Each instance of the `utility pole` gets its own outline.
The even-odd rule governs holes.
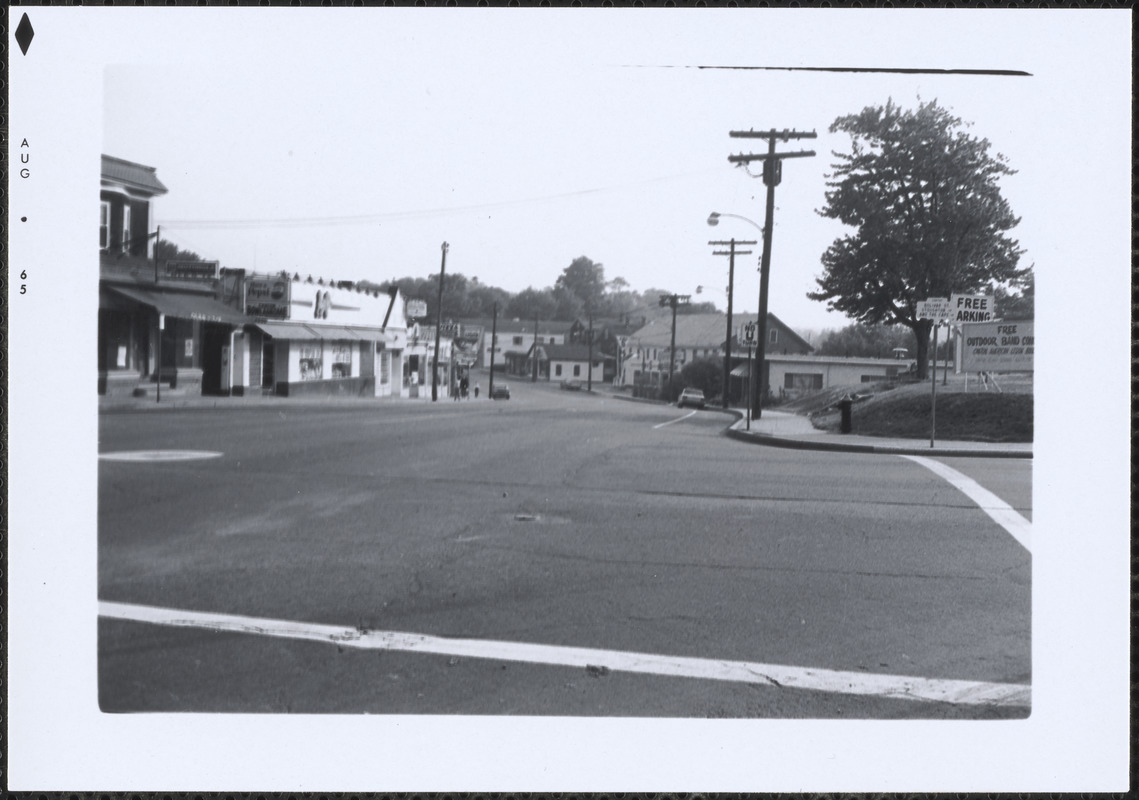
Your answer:
[[[164,315],[160,310],[158,313],[158,330],[156,342],[156,359],[155,363],[156,385],[156,403],[160,403],[161,397],[161,378],[162,340],[164,325]],[[155,277],[155,285],[159,280],[159,260],[160,226],[156,226],[154,253]]]
[[[437,319],[434,349],[434,362],[432,366],[432,402],[438,401],[438,368],[440,348],[442,304],[446,256],[450,245],[445,241],[441,245],[442,253],[442,258],[439,281],[437,309]]]
[[[678,305],[688,305],[690,301],[690,295],[684,295],[673,294],[669,295],[660,295],[660,299],[659,303],[661,307],[671,307],[672,311],[672,322],[670,348],[669,354],[670,358],[668,375],[670,389],[672,382],[674,369],[675,355],[676,319]]]
[[[536,383],[538,378],[538,334],[539,316],[537,312],[535,314],[535,328],[533,337],[532,356],[533,367],[532,372],[532,383]]]
[[[774,202],[774,188],[781,182],[782,164],[783,158],[814,157],[815,151],[801,151],[777,153],[775,149],[777,139],[786,142],[792,139],[817,138],[817,133],[788,130],[778,131],[772,129],[768,131],[730,131],[731,138],[752,138],[767,139],[769,151],[765,154],[729,155],[729,162],[741,166],[757,160],[763,161],[762,179],[766,189],[766,212],[763,230],[758,321],[758,339],[756,355],[756,375],[750,381],[757,389],[753,394],[753,418],[761,418],[762,402],[766,392],[766,376],[765,353],[767,341],[768,290],[773,224]]]
[[[736,254],[745,255],[752,254],[750,250],[736,250],[736,245],[754,245],[758,242],[752,240],[736,240],[732,238],[726,242],[722,241],[710,241],[709,246],[721,246],[728,245],[729,251],[714,251],[713,255],[729,255],[729,280],[727,296],[727,320],[722,387],[722,408],[727,409],[729,405],[729,378],[731,366],[731,351],[733,304],[734,274],[734,258]]]
[[[587,381],[587,391],[592,392],[592,364],[593,342],[593,330],[592,321],[593,323],[592,310],[589,311],[588,344]]]
[[[490,356],[490,372],[489,385],[487,398],[493,399],[494,379],[494,369],[496,342],[497,308],[497,301],[493,305],[492,328],[492,334],[490,344],[491,351]]]

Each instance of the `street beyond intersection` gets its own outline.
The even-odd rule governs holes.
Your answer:
[[[199,451],[221,454],[197,460],[99,462],[99,701],[103,711],[194,711],[595,716],[874,718],[1025,717],[1029,712],[1031,554],[971,499],[933,471],[899,456],[798,451],[752,446],[722,436],[732,417],[511,381],[510,401],[296,403],[290,400],[100,415],[100,452]],[[1029,519],[1031,462],[947,457],[944,461]],[[167,610],[177,623],[131,618],[138,607]],[[387,647],[399,634],[414,641],[407,647]],[[723,662],[752,667],[716,672]]]

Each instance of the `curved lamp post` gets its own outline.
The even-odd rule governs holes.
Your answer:
[[[761,257],[759,301],[759,311],[757,316],[758,338],[756,350],[756,375],[748,377],[752,387],[752,416],[756,419],[760,418],[762,402],[764,392],[765,354],[767,335],[768,271],[765,267],[767,259]],[[718,226],[720,218],[730,218],[744,221],[759,230],[763,236],[764,254],[770,252],[769,238],[764,227],[750,219],[736,214],[711,212],[706,223],[711,226]]]

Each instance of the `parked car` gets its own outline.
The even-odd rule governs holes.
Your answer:
[[[495,400],[504,399],[509,400],[511,396],[509,385],[502,383],[500,383],[495,385],[491,393],[491,399]]]
[[[583,388],[580,380],[570,379],[572,380],[562,380],[559,387],[564,390],[575,391],[579,391]]]
[[[691,388],[686,388],[682,390],[677,402],[678,407],[691,406],[702,409],[706,407],[706,402],[704,394],[702,390]]]

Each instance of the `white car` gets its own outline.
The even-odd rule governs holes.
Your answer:
[[[678,407],[692,406],[701,409],[706,408],[706,402],[704,394],[702,390],[691,388],[686,388],[682,390],[677,402]]]

